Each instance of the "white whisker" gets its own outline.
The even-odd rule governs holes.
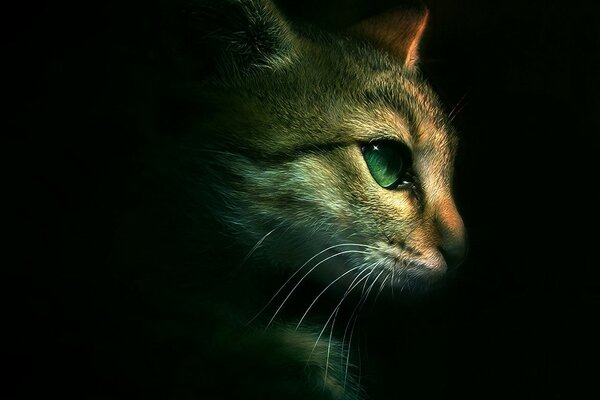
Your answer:
[[[266,309],[275,299],[294,277],[307,265],[313,260],[320,255],[330,250],[338,247],[347,246],[355,246],[369,248],[373,248],[373,246],[364,245],[360,244],[352,243],[343,243],[345,244],[340,244],[329,247],[321,251],[313,256],[308,260],[291,275],[281,286],[276,292],[269,300],[248,323],[249,324],[251,323],[263,313]]]
[[[351,330],[348,343],[348,349],[346,355],[346,363],[344,381],[344,389],[347,381],[347,379],[349,364],[350,354],[352,339],[355,326],[358,319],[358,314],[357,314],[354,319]],[[345,330],[344,335],[344,339],[346,335],[346,331],[349,326],[349,325],[352,320],[352,318],[351,318],[348,323]],[[342,356],[343,358],[343,354],[342,352]]]
[[[330,356],[330,350],[332,337],[335,324],[340,307],[343,301],[343,299],[338,305],[335,310],[335,314],[331,325],[327,352],[325,372],[325,379],[327,378],[327,374]],[[368,279],[379,264],[380,263],[376,263],[370,267],[371,271],[366,277],[368,282]],[[381,273],[375,278],[374,284],[381,274]],[[349,292],[347,292],[344,297],[345,298]],[[371,286],[372,287],[373,283]],[[368,297],[368,292],[367,295]]]
[[[354,319],[349,339],[346,360],[345,376],[344,380],[344,384],[346,383],[349,360],[351,347],[352,337],[354,329],[355,324],[358,319],[358,313],[357,313],[366,300],[366,297],[370,292],[373,286],[377,280],[385,270],[384,268],[374,280],[367,292],[366,296],[364,295],[366,286],[370,277],[376,269],[383,261],[378,261],[371,266],[370,273],[366,276],[366,280],[362,290],[361,297],[358,302],[351,315],[345,328],[342,340],[342,348],[345,341],[345,339],[350,322]],[[343,350],[342,352],[342,364],[343,362]]]
[[[317,338],[317,339],[311,353],[311,355],[314,351],[321,337],[328,325],[332,318],[334,318],[341,305],[347,297],[351,291],[359,285],[363,280],[367,279],[371,274],[375,264],[365,267],[365,270],[370,270],[371,272],[363,277],[351,287],[348,289],[340,301],[336,306],[326,321],[324,326]]]
[[[365,303],[373,287],[379,278],[385,271],[385,269],[382,269],[381,271],[375,278],[371,284],[366,294],[365,301]]]
[[[325,262],[335,257],[342,255],[351,253],[368,254],[368,252],[357,250],[344,250],[346,251],[339,252],[320,261],[307,272],[296,284],[285,298],[281,304],[277,309],[272,317],[268,323],[266,327],[267,328],[270,326],[279,312],[294,292],[306,277],[319,266]]]
[[[270,235],[282,225],[280,224],[276,227],[264,235],[253,247],[245,257],[240,265],[244,265],[253,254],[260,246],[269,235]]]
[[[374,300],[374,303],[376,303],[383,290],[385,286],[385,284],[390,277],[391,276],[391,272],[389,272],[384,279],[381,284],[377,294]]]
[[[330,351],[331,341],[333,329],[335,324],[335,320],[338,314],[341,305],[348,295],[354,288],[358,286],[363,279],[367,279],[370,275],[369,273],[362,278],[353,286],[348,289],[329,317],[326,321],[323,328],[320,332],[316,340],[311,353],[311,357],[325,330],[329,324],[329,322],[333,317],[333,322],[331,326],[330,336],[328,346],[326,362],[324,379],[327,379]],[[369,266],[364,270],[368,270],[373,266]]]
[[[333,285],[338,281],[348,274],[362,267],[360,266],[349,269],[337,278],[334,280],[328,285],[318,294],[302,316],[296,327],[296,331],[297,330],[306,316],[310,310],[322,295]]]

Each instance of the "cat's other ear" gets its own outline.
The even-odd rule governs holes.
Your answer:
[[[415,6],[398,7],[360,22],[348,30],[350,34],[366,41],[370,43],[374,46],[385,51],[401,62],[407,67],[413,67],[418,61],[418,48],[426,26],[429,14],[427,9],[424,5],[420,4]]]
[[[231,72],[242,73],[253,68],[268,67],[274,67],[290,59],[293,52],[294,35],[287,22],[270,0],[197,0],[191,2],[188,11],[189,30],[187,34],[194,45],[192,49],[203,63],[205,68],[209,65],[223,73]]]

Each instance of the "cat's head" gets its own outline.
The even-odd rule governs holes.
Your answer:
[[[272,3],[264,1],[210,1],[203,14],[218,13],[220,19],[203,38],[212,44],[209,57],[215,62],[214,74],[203,82],[198,94],[202,103],[201,119],[188,141],[190,148],[200,149],[196,163],[202,167],[206,191],[214,194],[211,209],[234,239],[260,262],[281,265],[328,282],[350,278],[356,282],[371,273],[371,279],[404,288],[424,286],[439,280],[449,268],[461,260],[465,252],[464,226],[452,196],[453,162],[458,141],[436,97],[417,71],[417,47],[427,20],[427,11],[398,9],[366,21],[342,35],[298,31],[285,21]]]

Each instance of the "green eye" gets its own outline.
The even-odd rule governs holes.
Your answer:
[[[407,180],[407,170],[410,166],[410,152],[406,147],[393,141],[374,141],[362,146],[363,155],[370,172],[376,182],[384,188],[391,189],[395,189],[404,183],[409,183]]]

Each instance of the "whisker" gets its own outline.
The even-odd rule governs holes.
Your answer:
[[[272,317],[268,323],[266,329],[270,326],[279,312],[294,292],[308,275],[313,271],[319,266],[325,262],[335,257],[345,254],[354,253],[365,254],[369,254],[368,252],[357,250],[344,250],[346,251],[339,252],[320,261],[307,272],[296,284],[285,298],[281,304],[277,309]]]
[[[367,284],[370,277],[374,272],[376,268],[375,266],[371,271],[367,277],[367,281],[366,281],[364,286],[363,287],[363,292],[359,301],[354,309],[350,319],[356,314],[357,317],[359,315],[358,314],[366,302],[367,299],[374,285],[385,270],[384,268],[375,278],[367,290],[366,295],[364,292],[366,285]]]
[[[369,274],[365,276],[351,288],[346,292],[342,299],[335,308],[325,323],[323,328],[319,334],[316,340],[310,355],[309,360],[312,355],[331,319],[333,316],[334,322],[339,310],[341,305],[347,296],[349,292],[359,285],[361,280],[368,278]],[[325,382],[328,375],[328,369],[330,354],[330,349],[333,329],[334,327],[334,323],[332,323],[328,345],[324,378]]]
[[[391,278],[391,285],[390,283],[392,298],[393,300],[395,297],[394,289],[395,283],[395,270],[396,270],[395,266],[392,267]]]
[[[344,331],[344,336],[343,340],[345,340],[346,333],[350,323],[353,320],[348,343],[348,350],[346,354],[346,363],[344,381],[344,389],[346,384],[347,380],[352,339],[356,323],[359,317],[359,312],[366,299],[362,294],[360,299],[353,311]],[[359,370],[360,368],[360,347],[358,348],[359,354]],[[372,273],[374,272],[375,268],[373,269],[367,278],[367,282]],[[377,280],[381,273],[374,279],[372,286]],[[367,293],[367,297],[370,291],[370,289]],[[363,294],[364,292],[364,286],[363,288]]]
[[[463,103],[467,96],[471,91],[471,89],[468,89],[465,93],[460,99],[448,115],[448,118],[450,122],[452,122],[464,107]]]
[[[372,283],[367,293],[367,295],[368,297],[372,289],[379,279],[383,273],[387,272],[388,271],[384,268],[382,268],[380,272],[375,278]]]
[[[395,298],[395,285],[397,281],[395,276],[396,270],[395,266],[392,267],[391,278],[391,283],[390,281],[392,299]],[[403,240],[407,243],[408,239],[416,229],[418,227],[414,226],[406,235],[405,234]],[[401,294],[403,290],[401,287]]]
[[[385,271],[385,269],[382,269],[382,270],[375,278],[367,291],[363,305],[365,304],[372,289],[379,278]]]
[[[279,224],[279,225],[264,235],[253,247],[245,257],[240,265],[244,265],[253,254],[260,246],[268,236],[272,234],[273,232],[281,227],[282,223]]]
[[[325,368],[324,381],[326,382],[328,374],[329,364],[331,345],[331,343],[333,335],[334,323],[332,323],[330,330],[328,345],[327,349],[326,362]],[[339,309],[335,312],[336,316],[339,310]],[[335,318],[334,316],[334,320],[335,322]]]
[[[384,279],[381,284],[377,294],[374,300],[374,305],[377,301],[377,300],[381,294],[385,286],[386,281],[390,278],[391,272],[389,272]]]
[[[327,355],[326,360],[325,375],[325,379],[327,378],[328,364],[329,366],[330,350],[332,337],[335,324],[338,313],[340,308],[341,302],[340,303],[336,308],[335,314],[331,325],[329,339]],[[375,270],[378,265],[375,265],[371,267],[371,271],[367,276],[367,281],[369,280],[368,279]],[[376,281],[379,277],[383,271],[382,269],[382,272],[376,277],[367,294],[367,296]]]
[[[322,295],[333,285],[338,281],[348,274],[357,269],[361,268],[361,266],[360,266],[349,269],[345,272],[344,273],[334,280],[328,285],[318,294],[302,316],[296,327],[296,331],[297,330],[306,316],[310,310]]]
[[[357,313],[366,300],[364,293],[368,280],[373,273],[376,269],[383,261],[377,261],[372,267],[370,273],[366,277],[366,279],[361,296],[350,317],[344,331],[342,342],[342,348],[345,341],[347,331],[353,319],[352,327],[349,339],[348,348],[346,355],[346,365],[345,372],[344,385],[346,384],[347,374],[349,364],[349,360],[351,348],[352,337],[354,329],[355,324],[358,319],[358,313]],[[374,280],[367,292],[367,297],[370,292],[373,286],[381,275],[386,269],[382,269],[382,270],[379,274]],[[343,362],[343,350],[342,352],[342,364]]]
[[[349,364],[351,346],[353,334],[356,323],[358,320],[358,314],[355,315],[355,317],[353,313],[354,318],[353,319],[351,318],[348,323],[345,330],[344,336],[345,338],[347,328],[348,328],[351,321],[353,320],[350,334],[348,344],[348,350],[346,354],[346,363],[344,381],[344,388],[345,388],[347,380]],[[342,361],[343,363],[343,358]]]
[[[364,279],[368,280],[372,273],[375,269],[381,262],[377,262],[365,267],[364,271],[371,271],[363,277],[357,282],[353,285],[351,284],[346,292],[329,317],[326,321],[316,340],[310,355],[309,360],[312,355],[331,319],[333,318],[333,321],[331,327],[327,353],[324,379],[326,380],[328,372],[330,355],[330,350],[332,335],[335,324],[336,319],[342,304],[352,290],[358,286]],[[358,276],[352,281],[355,282]],[[343,351],[343,345],[342,347],[342,353]],[[358,275],[362,274],[362,270],[360,274]]]
[[[324,379],[327,379],[328,372],[328,368],[330,356],[330,349],[334,326],[342,303],[347,296],[354,288],[360,284],[360,281],[354,284],[363,272],[368,272],[376,264],[372,264],[366,267],[362,266],[356,267],[348,271],[349,272],[358,268],[363,268],[363,270],[357,274],[353,280],[344,294],[342,299],[335,308],[332,313],[333,317],[333,320],[330,331],[328,346]],[[313,351],[318,343],[322,334],[326,328],[331,318],[331,314],[329,318],[326,322],[325,325],[314,346]],[[362,278],[368,278],[369,273],[368,275]],[[343,342],[342,344],[342,354],[343,352]]]
[[[270,299],[247,324],[251,323],[262,314],[275,299],[279,294],[296,275],[307,265],[313,260],[320,255],[330,250],[338,247],[347,246],[356,246],[368,248],[373,248],[373,246],[366,245],[353,243],[343,243],[345,244],[340,244],[329,247],[321,251],[313,256],[308,260],[289,277],[276,292]]]
[[[350,284],[348,289],[345,294],[345,295],[350,292],[348,291],[351,290],[356,286],[352,286],[360,276],[362,274],[365,272],[369,273],[369,272],[373,270],[371,269],[375,267],[376,263],[374,263],[364,269],[360,272],[357,275],[354,279]],[[341,346],[342,348],[341,364],[343,367],[343,352],[347,330],[349,325],[352,320],[351,318],[345,328]],[[361,278],[361,281],[357,282],[357,286],[362,280]],[[340,308],[336,308],[337,311]],[[338,316],[335,316],[334,318],[334,319]],[[353,313],[352,316],[354,315]]]
[[[372,264],[359,274],[358,274],[357,278],[363,272],[370,272],[363,278],[366,278],[366,280],[361,293],[361,299],[364,292],[368,279],[370,275],[379,264],[381,262],[377,262]],[[357,308],[355,308],[352,313],[348,323],[344,332],[344,334],[342,342],[342,348],[344,345],[347,329],[355,313],[356,309]],[[360,282],[364,279],[361,279],[361,281],[357,282],[357,286]],[[350,284],[352,285],[354,281]],[[353,286],[352,289],[354,288]]]
[[[327,319],[323,328],[318,336],[314,346],[313,347],[311,354],[315,349],[321,337],[329,323],[330,320],[334,317],[334,313],[338,310],[341,305],[346,298],[349,293],[360,284],[363,280],[368,278],[371,274],[368,274],[362,278],[357,282],[348,290],[340,301],[337,305],[334,310],[330,315],[328,319]],[[368,267],[366,268],[370,268],[372,267]]]

